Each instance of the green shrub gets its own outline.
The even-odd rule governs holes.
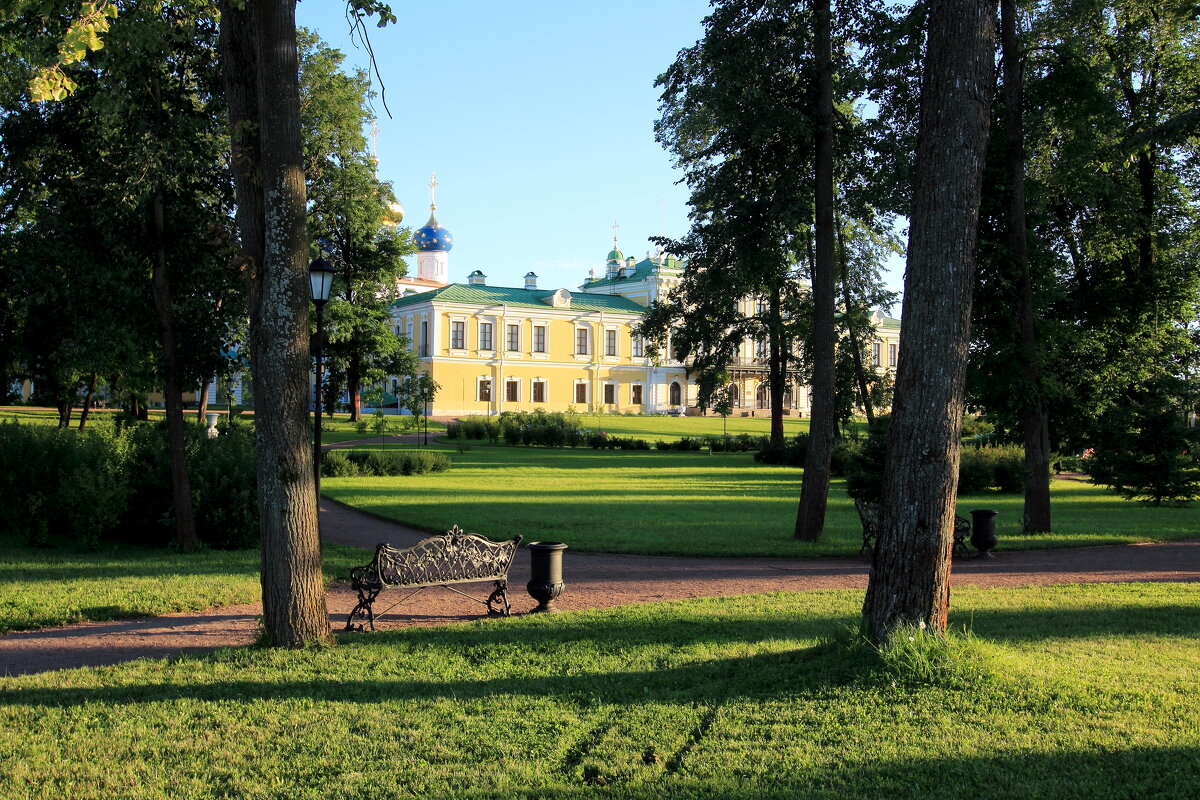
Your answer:
[[[420,474],[447,471],[451,463],[446,453],[414,450],[351,450],[344,453],[336,453],[332,451],[324,454],[322,473],[330,477],[354,477],[359,476],[376,477]],[[339,471],[335,475],[331,470],[335,468]]]
[[[330,450],[322,453],[322,476],[334,478],[339,477],[352,477],[358,475],[358,468],[349,458],[346,452],[338,450]]]
[[[754,457],[756,462],[771,464],[779,464],[802,467],[806,459],[809,439],[809,433],[798,433],[782,447],[771,447],[768,439],[762,440]]]
[[[22,425],[15,421],[0,423],[0,502],[4,509],[0,525],[6,532],[24,536],[32,545],[45,546],[54,538],[69,538],[86,547],[97,548],[103,535],[118,525],[130,491],[122,476],[125,447],[120,434],[112,425],[97,424],[93,430],[84,432],[41,426]]]
[[[0,425],[0,499],[7,511],[0,525],[38,545],[48,545],[53,538],[66,538],[95,549],[105,537],[157,546],[173,542],[174,503],[165,423],[120,425],[100,420],[85,432],[8,424]],[[242,425],[210,441],[200,426],[188,425],[186,451],[197,536],[207,546],[223,548],[254,547],[258,538],[258,519],[252,426]]]

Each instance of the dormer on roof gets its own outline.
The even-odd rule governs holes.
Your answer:
[[[468,285],[486,285],[486,276],[482,271],[477,269],[472,272],[468,275]]]
[[[564,288],[560,288],[542,299],[543,302],[555,308],[569,308],[572,301],[572,294]]]

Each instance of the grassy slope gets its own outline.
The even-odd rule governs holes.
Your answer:
[[[85,620],[109,620],[190,610],[257,601],[261,596],[258,571],[260,555],[257,550],[237,551],[208,550],[186,555],[163,549],[108,545],[96,553],[65,548],[35,549],[11,539],[0,539],[0,550],[5,554],[0,562],[0,633],[58,625]],[[350,567],[370,560],[365,551],[326,544],[324,568],[328,579],[347,576]]]
[[[848,555],[858,553],[862,531],[841,479],[832,482],[825,535],[816,545],[791,539],[800,487],[800,469],[757,465],[749,454],[712,454],[630,451],[554,450],[476,446],[464,453],[449,451],[454,467],[445,473],[409,477],[324,479],[321,486],[328,496],[379,515],[436,532],[456,524],[499,540],[513,535],[562,540],[577,550],[687,555],[754,556]],[[960,497],[959,510],[966,516],[971,508],[999,509],[997,521],[1001,550],[1157,541],[1194,537],[1200,532],[1200,515],[1195,508],[1153,508],[1126,501],[1100,488],[1076,481],[1054,482],[1055,534],[1032,537],[1019,535],[1023,499],[1018,495],[985,494]]]
[[[1195,701],[1195,676],[1200,673],[1200,586],[1154,584],[955,592],[955,618],[972,624],[992,678],[971,685],[924,685],[883,671],[870,652],[821,644],[831,631],[856,622],[861,592],[786,594],[646,606],[348,637],[334,649],[278,652],[246,649],[172,660],[0,679],[0,796],[50,798],[364,798],[431,797],[830,798],[1191,797],[1200,781],[1200,706]]]

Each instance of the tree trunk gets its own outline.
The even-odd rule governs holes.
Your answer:
[[[1025,481],[1023,526],[1026,533],[1042,533],[1051,531],[1050,482],[1050,447],[1047,408],[1040,371],[1033,292],[1028,250],[1024,176],[1025,168],[1023,138],[1023,66],[1016,29],[1016,0],[1001,0],[1002,58],[1006,115],[1007,154],[1010,182],[1007,239],[1017,280],[1017,312],[1020,344],[1019,351],[1027,405],[1022,415],[1025,456]]]
[[[358,357],[352,355],[348,361],[346,376],[350,422],[357,422],[361,419],[362,413],[361,382],[361,374]]]
[[[189,552],[195,549],[198,543],[196,532],[186,454],[186,435],[181,388],[178,377],[177,356],[174,328],[174,318],[167,267],[164,200],[160,188],[152,197],[151,222],[155,244],[155,252],[152,279],[152,294],[161,330],[163,350],[163,389],[166,411],[172,492],[175,516],[176,543],[180,551]]]
[[[950,561],[976,246],[979,200],[994,84],[994,6],[984,0],[950,0],[931,5],[915,168],[900,353],[878,525],[878,540],[863,609],[865,632],[877,642],[885,642],[895,630],[908,624],[944,634],[949,606]]]
[[[834,407],[835,379],[835,283],[833,169],[833,115],[832,92],[831,17],[829,0],[813,0],[814,42],[817,70],[817,89],[815,163],[815,259],[812,276],[813,320],[812,356],[813,360],[812,403],[809,440],[794,533],[797,540],[816,541],[823,530],[830,476],[830,462],[835,430]]]
[[[199,392],[198,412],[197,417],[198,421],[202,423],[206,423],[206,417],[208,406],[208,397],[211,386],[213,382],[213,378],[206,378],[202,383]]]
[[[302,166],[294,0],[257,0],[239,9],[229,0],[222,4],[222,52],[231,123],[238,223],[251,280],[251,355],[255,391],[257,471],[262,548],[261,574],[265,639],[275,646],[297,646],[331,639],[324,592],[312,456],[309,444],[308,379],[310,366],[304,176]]]
[[[85,428],[91,407],[97,382],[97,373],[91,373],[85,392],[84,402],[82,407],[78,429],[82,431]]]
[[[768,388],[770,400],[770,444],[772,448],[782,448],[784,444],[783,411],[783,399],[787,376],[788,353],[784,344],[782,312],[782,298],[780,289],[776,287],[771,289],[768,306],[770,332],[768,341],[769,353],[769,369]]]
[[[874,426],[875,416],[862,358],[862,344],[859,340],[855,329],[852,297],[850,288],[849,271],[845,249],[844,235],[841,226],[837,224],[838,256],[843,294],[843,300],[846,325],[851,357],[862,406],[869,426]]]

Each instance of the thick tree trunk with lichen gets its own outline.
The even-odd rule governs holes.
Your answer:
[[[995,6],[983,0],[949,0],[931,5],[916,159],[900,353],[878,525],[879,535],[864,605],[864,630],[877,642],[886,641],[897,627],[912,625],[944,633],[949,606],[949,577],[964,388],[976,254],[978,209],[994,82]]]
[[[319,532],[311,450],[309,446],[308,377],[310,373],[305,186],[302,167],[297,54],[293,0],[259,0],[238,11],[230,1],[222,4],[222,45],[234,143],[233,158],[238,204],[238,222],[251,283],[251,356],[255,390],[257,468],[262,550],[261,574],[265,640],[276,646],[296,646],[330,640],[322,573]]]

